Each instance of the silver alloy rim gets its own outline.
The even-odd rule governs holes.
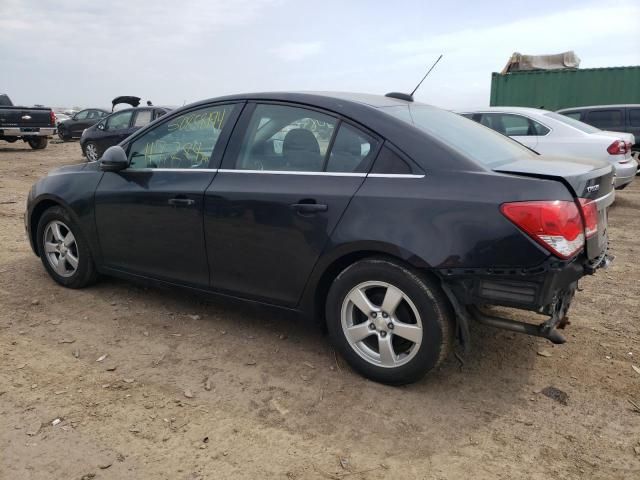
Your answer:
[[[87,158],[91,161],[97,161],[98,154],[97,153],[97,149],[95,145],[91,143],[88,143],[86,147],[86,154]]]
[[[70,277],[77,271],[79,259],[79,254],[76,239],[69,228],[62,221],[54,220],[47,225],[44,231],[44,245],[45,255],[50,265],[57,274],[63,277]]]
[[[422,342],[423,332],[420,314],[411,299],[400,289],[388,283],[379,281],[370,281],[359,284],[348,293],[343,302],[341,313],[341,323],[344,335],[350,345],[358,355],[368,362],[377,366],[387,368],[395,368],[410,362],[417,353]]]

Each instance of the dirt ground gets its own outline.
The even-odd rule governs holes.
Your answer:
[[[640,253],[640,180],[619,194],[610,214],[610,239],[615,262],[612,268],[585,279],[574,303],[565,346],[553,346],[544,340],[475,326],[472,350],[461,361],[453,356],[442,368],[416,384],[400,388],[386,387],[360,378],[334,353],[321,330],[283,314],[254,307],[208,301],[177,291],[152,289],[108,278],[83,291],[66,290],[53,282],[28,246],[22,222],[26,196],[32,183],[56,166],[82,161],[78,143],[51,143],[46,150],[34,151],[24,144],[0,142],[0,439],[0,479],[258,479],[465,479],[640,479],[640,413],[630,402],[640,403],[640,359],[640,272],[635,263]],[[566,405],[541,391],[550,385],[567,393]]]

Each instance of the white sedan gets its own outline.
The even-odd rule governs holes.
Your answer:
[[[462,115],[514,139],[528,147],[543,155],[564,156],[605,160],[614,166],[616,174],[615,187],[620,190],[632,182],[636,175],[638,164],[631,154],[631,146],[634,142],[633,134],[603,131],[587,124],[554,112],[540,109],[521,107],[489,107],[482,110],[461,113]]]

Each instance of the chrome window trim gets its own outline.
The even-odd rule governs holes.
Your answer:
[[[219,169],[218,172],[223,173],[238,173],[261,174],[292,175],[321,176],[339,176],[362,177],[366,177],[367,173],[338,172],[325,172],[303,171],[294,171],[254,170],[232,169]]]
[[[392,178],[415,179],[424,178],[425,174],[395,174],[373,173],[333,172],[288,171],[260,170],[213,169],[190,168],[152,168],[130,169],[128,168],[122,171],[134,173],[137,172],[193,172],[224,173],[264,174],[289,175],[322,176],[362,177],[381,178]]]
[[[142,168],[138,169],[134,168],[128,168],[122,171],[131,172],[162,172],[166,171],[173,172],[218,172],[218,169],[193,168]]]
[[[368,177],[377,178],[398,178],[415,179],[424,178],[426,174],[394,174],[376,173],[372,173],[368,175]]]

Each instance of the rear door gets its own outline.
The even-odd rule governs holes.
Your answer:
[[[586,116],[586,123],[603,130],[625,132],[624,117],[624,108],[608,108],[590,110]]]
[[[374,136],[329,114],[309,108],[284,104],[261,103],[248,105],[239,121],[218,174],[206,192],[204,222],[212,288],[238,296],[289,306],[297,304],[310,272],[353,195],[362,184],[379,144]]]
[[[120,172],[105,172],[95,194],[95,212],[104,266],[112,269],[204,288],[209,286],[209,274],[203,229],[204,192],[213,179],[230,131],[240,104],[225,104],[201,107],[170,118],[135,138],[127,148],[130,161],[130,167]]]
[[[628,132],[633,134],[635,137],[635,145],[640,145],[640,107],[630,107],[627,109],[628,119],[627,123],[628,127]]]

